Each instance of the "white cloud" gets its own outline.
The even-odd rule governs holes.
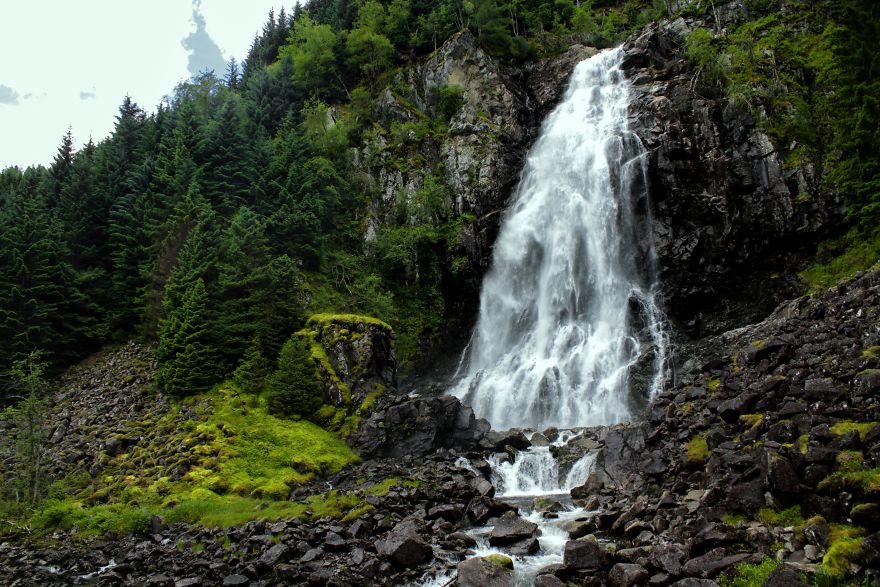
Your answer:
[[[0,83],[0,104],[13,105],[19,105],[19,95],[17,91],[10,87]]]
[[[182,39],[180,44],[189,52],[188,63],[188,70],[193,77],[204,71],[213,71],[217,77],[222,77],[226,66],[226,61],[220,48],[207,32],[206,27],[206,20],[201,11],[201,0],[192,0],[192,21],[196,26],[196,30]]]

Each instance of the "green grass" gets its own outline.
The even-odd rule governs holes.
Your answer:
[[[761,563],[755,564],[741,564],[736,566],[733,576],[722,576],[719,580],[720,587],[758,587],[762,586],[772,572],[779,567],[780,563],[766,556]]]
[[[869,238],[860,237],[858,231],[854,230],[842,238],[824,245],[820,250],[819,255],[821,260],[799,273],[800,278],[808,285],[809,292],[814,293],[832,287],[843,279],[853,277],[857,271],[869,269],[880,260],[880,231],[876,232]]]
[[[101,535],[108,533],[119,535],[147,532],[150,528],[152,514],[149,510],[120,504],[106,505],[87,508],[76,502],[57,500],[46,500],[31,518],[30,522],[33,529],[38,533],[47,533],[57,529],[68,531],[74,530],[81,536]]]
[[[770,508],[763,508],[758,512],[757,519],[768,526],[786,527],[793,526],[802,526],[806,523],[799,505],[796,505],[781,511],[774,510]]]

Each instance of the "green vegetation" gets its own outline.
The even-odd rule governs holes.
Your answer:
[[[709,448],[705,436],[694,436],[688,443],[686,447],[686,457],[687,461],[693,464],[703,464],[709,456]]]
[[[846,472],[858,471],[863,468],[864,460],[864,456],[861,451],[842,451],[836,455],[837,471]]]
[[[802,515],[800,506],[796,505],[782,511],[778,511],[768,508],[762,508],[758,513],[757,519],[768,526],[788,527],[792,526],[797,527],[803,526],[806,522]]]
[[[758,426],[762,423],[764,418],[763,414],[744,414],[739,416],[739,421],[749,428],[754,428]]]
[[[849,491],[866,496],[873,496],[880,495],[880,468],[873,468],[873,469],[849,471],[837,471],[819,483],[818,489],[831,493],[836,493],[842,491]]]
[[[832,578],[839,580],[844,578],[849,572],[850,562],[860,553],[863,540],[864,530],[860,528],[849,526],[833,525],[830,543],[827,551],[822,561],[822,570]]]
[[[308,418],[312,417],[323,403],[323,390],[316,375],[315,366],[311,358],[311,351],[300,337],[292,336],[282,347],[279,357],[277,370],[269,377],[266,387],[267,402],[269,410],[272,414],[288,416],[299,415]]]
[[[357,495],[334,492],[311,496],[302,502],[287,501],[292,488],[318,474],[332,474],[358,458],[337,436],[308,421],[277,418],[268,412],[267,399],[256,396],[244,397],[231,382],[182,401],[197,413],[193,419],[182,418],[183,405],[173,406],[157,420],[140,423],[148,437],[127,452],[105,460],[102,473],[94,478],[85,473],[54,482],[47,490],[50,498],[30,515],[30,525],[38,534],[56,529],[75,530],[78,535],[147,531],[151,515],[159,515],[169,522],[182,521],[209,526],[231,526],[261,517],[266,519],[356,516],[369,508]],[[167,476],[171,467],[184,472],[178,482]],[[139,427],[130,431],[143,433]]]
[[[755,564],[741,564],[736,566],[733,575],[724,575],[719,580],[720,587],[758,587],[762,586],[771,573],[780,566],[780,563],[766,556],[761,563]]]
[[[499,567],[512,570],[514,565],[512,559],[502,554],[491,554],[483,557],[483,559]]]
[[[800,274],[814,292],[875,264],[880,256],[880,234],[878,230],[880,161],[876,129],[880,120],[880,110],[875,99],[880,84],[873,74],[879,58],[877,5],[865,0],[822,0],[814,2],[788,2],[782,10],[777,2],[752,3],[749,8],[750,19],[719,33],[698,27],[687,38],[687,52],[707,88],[726,95],[754,115],[765,132],[783,149],[791,166],[806,163],[826,172],[824,184],[815,191],[839,190],[847,202],[847,225],[838,236],[821,244],[815,262]],[[816,193],[802,193],[798,201],[808,202]]]
[[[871,430],[878,426],[878,422],[861,422],[841,421],[836,423],[829,428],[829,432],[833,435],[840,436],[856,431],[862,440]]]
[[[42,497],[46,482],[46,472],[43,465],[44,441],[43,430],[43,412],[48,383],[44,380],[45,363],[41,361],[39,353],[32,352],[26,358],[18,360],[12,365],[10,386],[19,402],[15,405],[5,408],[0,415],[4,421],[11,423],[14,427],[9,434],[12,458],[8,473],[1,478],[3,482],[0,488],[0,511],[11,510],[10,514],[20,515],[29,508],[37,504]]]
[[[31,519],[32,528],[37,532],[46,533],[59,529],[66,531],[76,530],[80,536],[97,535],[108,533],[119,535],[134,533],[146,533],[150,528],[152,514],[146,509],[117,504],[85,508],[80,504],[69,501],[47,500]]]

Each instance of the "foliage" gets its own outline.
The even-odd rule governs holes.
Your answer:
[[[316,367],[311,355],[311,350],[301,338],[292,335],[282,347],[278,360],[278,369],[268,378],[266,394],[270,413],[284,416],[299,415],[310,419],[322,404],[324,395],[316,374]]]
[[[464,90],[461,86],[453,85],[444,85],[439,88],[437,94],[437,115],[441,121],[448,122],[462,107],[464,95]]]
[[[833,526],[830,543],[822,561],[821,569],[832,578],[839,580],[845,577],[850,572],[850,564],[861,551],[862,544],[864,540],[864,529],[850,526]]]
[[[35,513],[31,520],[32,528],[39,533],[46,533],[59,529],[66,531],[75,531],[81,536],[112,534],[118,535],[137,534],[146,534],[151,526],[151,512],[143,508],[132,507],[119,504],[98,506],[87,508],[76,502],[68,500],[49,500]]]
[[[762,508],[758,514],[758,520],[769,526],[777,526],[781,527],[796,526],[803,526],[805,522],[799,505],[795,505],[785,510],[779,511],[768,508]]]
[[[736,565],[734,576],[722,576],[718,583],[722,587],[758,587],[762,586],[772,572],[782,564],[768,557],[765,557],[760,563],[754,564],[744,564]]]
[[[199,278],[183,295],[181,307],[173,312],[162,328],[158,355],[162,364],[156,376],[157,384],[168,392],[181,395],[195,393],[207,389],[217,380],[219,373],[217,351],[211,345],[208,337],[207,308],[207,294],[203,280]]]
[[[36,505],[42,498],[46,482],[46,473],[43,462],[44,446],[42,425],[45,408],[45,396],[49,385],[44,377],[46,366],[38,352],[33,352],[28,356],[13,363],[10,373],[12,397],[8,398],[16,402],[13,406],[7,407],[2,413],[2,419],[12,425],[11,437],[13,450],[11,455],[9,473],[2,478],[3,486],[0,495],[4,499],[12,501],[19,512]]]

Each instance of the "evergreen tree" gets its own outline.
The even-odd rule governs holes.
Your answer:
[[[157,384],[167,392],[182,395],[204,391],[214,384],[221,375],[217,362],[217,353],[209,339],[209,327],[207,309],[208,296],[203,279],[198,279],[184,293],[180,308],[170,314],[161,331],[158,355],[160,366],[156,376]]]
[[[35,191],[37,179],[22,174],[19,191],[5,194],[0,224],[5,228],[0,233],[0,364],[10,365],[11,361],[20,359],[37,349],[56,349],[62,334],[61,311],[72,287],[72,270],[66,262],[66,249],[57,226],[53,222],[42,194]]]
[[[72,173],[74,155],[72,130],[69,126],[67,131],[62,138],[62,141],[54,158],[50,169],[50,173],[52,178],[52,196],[50,200],[50,207],[56,207],[61,198],[62,192],[66,187]]]
[[[267,401],[270,412],[279,415],[300,415],[307,418],[311,418],[323,403],[323,391],[317,377],[316,368],[308,347],[302,339],[294,335],[286,341],[280,352],[277,370],[272,374],[267,382]]]
[[[220,214],[231,215],[242,205],[250,202],[251,188],[255,182],[257,174],[251,163],[251,141],[245,131],[240,100],[237,95],[232,94],[223,102],[217,117],[208,128],[201,149],[205,162],[201,183],[202,193]]]
[[[241,361],[233,374],[233,380],[240,389],[252,393],[260,393],[264,387],[272,366],[270,361],[265,358],[261,347],[261,343],[258,337],[254,337],[251,342]]]

